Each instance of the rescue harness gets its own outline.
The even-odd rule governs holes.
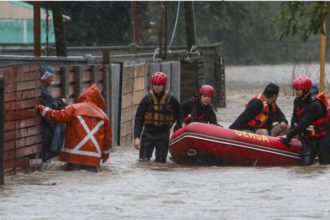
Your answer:
[[[145,95],[148,97],[149,104],[150,103],[144,115],[144,122],[147,127],[149,126],[162,127],[171,128],[175,121],[174,112],[174,111],[169,104],[170,103],[171,95],[172,94],[167,91],[165,91],[164,95],[160,97],[160,98],[156,96],[152,90],[150,92]]]
[[[326,135],[327,134],[327,130],[325,125],[330,119],[330,106],[325,96],[325,95],[324,91],[315,96],[313,96],[311,102],[315,101],[319,101],[325,105],[327,109],[327,115],[312,122],[311,123],[305,130],[302,135],[304,138],[309,139],[315,139],[320,138]],[[304,113],[304,108],[299,108],[299,109],[295,111],[296,119],[297,123],[299,123],[302,119],[302,117]]]

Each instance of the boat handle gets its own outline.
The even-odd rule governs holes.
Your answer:
[[[187,153],[188,156],[196,156],[197,152],[195,149],[189,149]]]

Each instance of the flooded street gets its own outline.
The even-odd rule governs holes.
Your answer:
[[[19,173],[15,176],[6,177],[6,186],[1,188],[0,205],[1,219],[145,219],[297,219],[330,219],[330,166],[315,165],[308,167],[252,167],[182,166],[169,162],[165,167],[152,163],[137,163],[137,152],[130,148],[122,147],[112,154],[110,166],[102,167],[103,171],[97,175],[83,171],[71,172],[63,172],[61,166],[49,166],[43,170],[30,173]]]
[[[324,166],[317,164],[306,167],[262,167],[208,166],[185,166],[177,164],[168,159],[167,165],[160,165],[153,162],[138,163],[138,152],[131,146],[121,146],[115,148],[107,164],[102,166],[102,172],[97,174],[84,171],[67,172],[63,171],[63,164],[59,162],[52,162],[45,164],[41,170],[30,172],[18,172],[14,175],[7,175],[5,179],[5,185],[0,187],[0,219],[139,219],[211,219],[232,220],[236,219],[249,220],[256,219],[279,220],[330,219],[330,165]],[[248,73],[249,68],[236,68],[232,67],[227,69],[227,108],[217,110],[219,123],[227,127],[243,109],[245,104],[254,94],[257,89],[261,92],[263,88],[253,88],[245,91],[235,88],[230,88],[230,83],[238,70]],[[292,96],[281,95],[278,103],[290,121],[292,108]],[[292,67],[288,66],[281,79],[291,71]],[[259,72],[266,72],[268,66]]]

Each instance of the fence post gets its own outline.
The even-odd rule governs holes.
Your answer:
[[[225,81],[225,74],[224,59],[221,57],[216,56],[217,58],[216,78],[217,84],[220,88],[218,92],[217,92],[219,103],[219,105],[215,107],[222,107],[222,108],[226,107],[226,99],[225,86],[226,88]]]
[[[79,66],[74,66],[75,78],[75,95],[74,93],[75,100],[78,98],[81,93],[83,89],[82,82],[82,75],[83,73],[82,66],[81,66],[77,65]]]
[[[4,183],[4,79],[2,75],[0,75],[0,185],[3,185]]]
[[[110,51],[107,49],[106,49],[102,51],[103,62],[101,62],[105,65],[110,64],[111,63],[110,58]]]
[[[61,76],[61,92],[62,90],[61,96],[66,99],[66,100],[69,105],[69,85],[70,83],[68,70],[67,66],[61,66],[60,70]]]
[[[171,91],[172,93],[178,100],[180,103],[180,87],[181,81],[180,62],[175,61],[171,61],[170,63],[171,69],[171,79],[170,84],[171,82]]]
[[[117,63],[115,64],[110,64],[109,71],[110,69],[110,85],[111,85],[109,89],[111,94],[109,99],[110,105],[110,114],[112,125],[112,132],[113,132],[112,136],[112,140],[113,146],[117,146],[120,145],[120,138],[121,106],[122,106],[121,97],[122,92],[121,91],[123,66],[122,63]]]
[[[95,83],[96,84],[98,83],[97,72],[98,71],[97,68],[98,68],[97,64],[93,64],[91,67],[91,83]]]
[[[109,65],[103,65],[103,91],[104,97],[106,101],[106,107],[105,111],[109,118],[111,117],[111,108],[110,110],[111,97],[110,93],[111,89],[111,71]]]

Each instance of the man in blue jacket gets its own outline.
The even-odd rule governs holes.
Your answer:
[[[47,162],[50,159],[58,155],[62,147],[64,138],[64,124],[58,124],[47,120],[43,118],[42,121],[43,140],[43,144],[41,154],[41,158],[43,162]],[[53,68],[45,64],[41,64],[40,74],[41,90],[41,100],[42,104],[50,108],[55,109],[59,109],[64,108],[65,104],[64,99],[55,100],[52,96],[49,88],[54,79],[54,72]]]

